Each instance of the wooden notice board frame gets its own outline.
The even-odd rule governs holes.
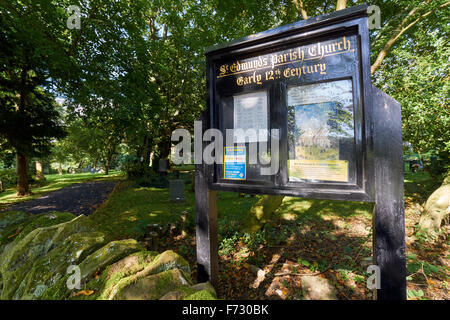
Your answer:
[[[218,264],[216,191],[221,190],[245,193],[282,195],[309,198],[374,202],[373,225],[373,264],[379,267],[381,280],[375,296],[379,299],[406,299],[406,270],[403,190],[403,173],[401,119],[401,108],[398,102],[371,85],[369,38],[367,5],[360,5],[263,32],[211,48],[206,53],[207,93],[207,107],[202,117],[202,132],[214,128],[225,132],[232,122],[227,107],[233,103],[233,95],[266,90],[268,94],[268,129],[279,129],[279,153],[271,153],[271,161],[279,161],[279,170],[272,176],[263,178],[246,171],[250,178],[245,180],[224,180],[222,163],[196,164],[195,183],[197,222],[197,256],[199,281],[211,281],[213,285],[217,285]],[[349,79],[352,85],[354,132],[350,147],[352,153],[351,181],[346,182],[318,181],[302,181],[294,183],[287,178],[288,168],[287,93],[290,86],[300,81],[304,84],[316,84]],[[329,45],[328,57],[323,47],[320,53],[319,44]],[[309,65],[300,80],[301,68]],[[321,73],[319,61],[328,70]],[[318,60],[313,66],[308,60]],[[277,55],[281,57],[270,62]],[[207,144],[203,141],[203,150]]]

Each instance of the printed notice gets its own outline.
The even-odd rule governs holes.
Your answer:
[[[234,142],[237,143],[267,141],[268,139],[268,124],[267,91],[260,91],[247,94],[236,95],[233,97],[234,101]]]
[[[224,179],[242,180],[246,180],[246,147],[224,147]]]
[[[312,180],[329,181],[344,182],[348,182],[348,161],[344,160],[289,160],[288,166],[289,166],[289,181]]]

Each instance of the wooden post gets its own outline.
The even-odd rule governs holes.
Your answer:
[[[202,282],[209,281],[216,289],[218,284],[218,241],[217,218],[217,192],[208,188],[208,178],[212,175],[213,166],[205,164],[201,159],[196,159],[202,161],[202,164],[196,164],[194,180],[195,188],[196,212],[196,242],[197,264],[197,278],[198,282]],[[208,127],[208,122],[209,112],[204,112],[200,119],[202,122],[202,133],[201,137],[195,137],[202,139],[203,134]],[[202,140],[202,148],[200,157],[202,158],[205,144]]]
[[[206,173],[206,164],[196,165],[195,176],[195,188],[196,210],[196,235],[197,269],[197,276],[198,282],[202,282],[209,281],[216,289],[218,282],[218,256],[217,213],[217,192],[208,189]]]
[[[377,289],[376,295],[378,300],[406,300],[406,277],[407,273],[405,251],[405,223],[403,193],[404,189],[403,182],[403,174],[401,112],[401,107],[399,103],[377,88],[373,87],[373,138],[375,162],[375,183],[376,195],[373,222],[373,240],[374,262],[380,269],[381,280],[380,289]]]

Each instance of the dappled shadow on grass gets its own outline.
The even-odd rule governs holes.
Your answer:
[[[366,278],[363,262],[363,258],[371,256],[371,212],[374,205],[367,203],[299,199],[301,198],[286,198],[277,212],[277,219],[266,225],[261,233],[264,240],[256,245],[244,237],[236,240],[231,253],[221,255],[221,269],[219,290],[219,297],[227,299],[302,299],[300,275],[315,275],[327,278],[338,290],[338,298],[343,299],[368,299],[368,291],[365,286]],[[258,285],[255,281],[257,277],[250,265],[254,265],[266,272],[265,279]]]
[[[337,289],[339,299],[370,299],[369,291],[366,287],[366,277],[363,259],[371,256],[371,214],[373,205],[368,203],[301,199],[297,198],[285,198],[273,221],[265,225],[263,230],[248,236],[239,231],[250,208],[259,198],[248,195],[240,196],[236,193],[228,192],[218,192],[219,256],[219,284],[217,290],[220,299],[303,299],[301,288],[300,276],[294,274],[309,274],[327,278]],[[174,250],[189,261],[195,278],[196,271],[195,230],[191,229],[186,237],[176,237],[168,238],[161,248]],[[265,271],[265,279],[257,284],[257,275],[254,271],[255,266]],[[289,275],[275,275],[280,273]]]
[[[192,229],[195,222],[195,199],[193,193],[186,192],[186,202],[170,202],[168,189],[144,187],[133,187],[134,183],[133,180],[121,183],[106,203],[93,214],[90,217],[93,223],[97,225],[99,229],[107,233],[109,237],[116,239],[135,238],[143,238],[147,224],[153,224],[166,225],[170,223],[180,223],[182,214],[185,212],[188,218],[188,222]]]

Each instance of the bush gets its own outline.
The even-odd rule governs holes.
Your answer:
[[[438,157],[433,157],[429,163],[426,163],[426,168],[427,170],[434,179],[438,180],[442,180],[444,179],[447,172],[449,171],[450,167],[450,155],[447,153],[443,153],[438,155]]]
[[[132,180],[140,178],[146,176],[150,175],[152,173],[152,169],[149,167],[143,162],[139,161],[136,157],[131,156],[127,156],[120,159],[120,170],[125,173],[126,173],[128,179],[132,179]]]
[[[14,168],[12,168],[8,169],[0,170],[0,180],[2,181],[3,187],[11,187],[16,185],[17,183],[17,176],[16,172]]]
[[[134,186],[137,187],[145,187],[164,188],[168,188],[169,186],[169,182],[167,178],[166,177],[155,174],[148,174],[144,176],[137,179]]]

